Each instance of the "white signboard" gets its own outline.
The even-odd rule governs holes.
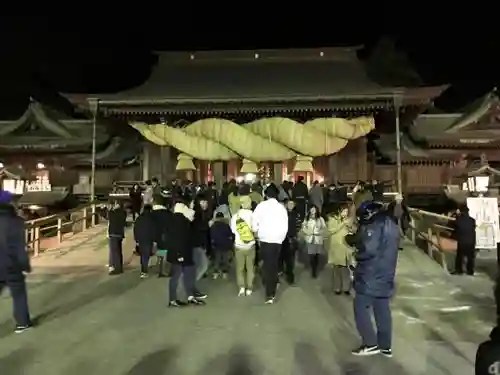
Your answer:
[[[497,198],[489,197],[480,197],[476,198],[467,198],[467,204],[470,216],[476,220],[476,249],[497,249],[497,243],[500,242],[500,238],[499,215],[498,202]]]

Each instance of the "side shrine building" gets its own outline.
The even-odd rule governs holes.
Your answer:
[[[113,94],[84,95],[64,94],[76,107],[92,111],[98,118],[129,125],[144,139],[140,163],[144,180],[156,176],[165,183],[176,176],[197,181],[215,180],[218,184],[227,179],[248,175],[258,175],[278,181],[303,175],[308,182],[317,181],[353,183],[357,180],[379,179],[395,186],[397,178],[395,123],[399,123],[402,132],[400,172],[405,190],[427,184],[427,179],[419,176],[423,165],[451,166],[455,156],[442,157],[436,162],[432,144],[456,137],[437,130],[435,123],[442,118],[449,120],[447,126],[456,129],[475,122],[469,114],[479,115],[472,108],[459,115],[421,115],[432,106],[432,100],[443,92],[446,86],[433,87],[410,86],[399,83],[382,83],[369,75],[364,63],[357,58],[356,48],[326,48],[322,49],[199,52],[160,52],[158,62],[149,79],[139,87]],[[433,135],[419,133],[424,127],[425,122],[434,130]],[[373,131],[383,133],[374,143],[371,139]],[[492,94],[488,100],[489,109],[497,96]],[[444,174],[439,171],[439,187],[443,182]],[[415,148],[422,152],[415,158]],[[446,143],[441,150],[450,150]]]

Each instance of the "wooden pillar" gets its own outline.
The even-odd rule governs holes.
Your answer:
[[[219,161],[212,163],[212,169],[213,179],[216,184],[217,188],[221,188],[224,182],[224,167],[223,162]]]
[[[280,184],[283,182],[283,163],[274,163],[273,166],[273,179],[275,183]]]
[[[368,181],[368,162],[367,145],[367,141],[366,137],[362,137],[356,141],[357,145],[357,156],[358,164],[357,162],[358,170],[358,179],[362,181]]]
[[[328,176],[325,176],[327,181],[329,184],[336,183],[337,183],[338,179],[338,154],[333,154],[329,156],[328,157]]]
[[[143,148],[142,167],[142,181],[146,181],[150,179],[150,154],[151,152],[150,147],[150,143],[148,142],[143,144]]]

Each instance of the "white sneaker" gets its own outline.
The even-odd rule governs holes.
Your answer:
[[[251,296],[252,294],[252,290],[251,289],[247,289],[246,292],[246,296]]]
[[[274,304],[274,297],[270,298],[268,298],[265,302],[265,304]]]
[[[245,296],[245,288],[240,288],[238,295],[239,296]]]

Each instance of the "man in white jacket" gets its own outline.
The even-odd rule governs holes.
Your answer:
[[[288,217],[286,209],[277,199],[279,192],[278,188],[274,184],[270,184],[265,191],[266,200],[258,204],[252,216],[252,228],[255,233],[260,243],[260,255],[263,262],[263,280],[265,288],[266,298],[266,304],[270,304],[274,303],[278,277],[279,256],[282,244],[286,237],[288,230]]]

